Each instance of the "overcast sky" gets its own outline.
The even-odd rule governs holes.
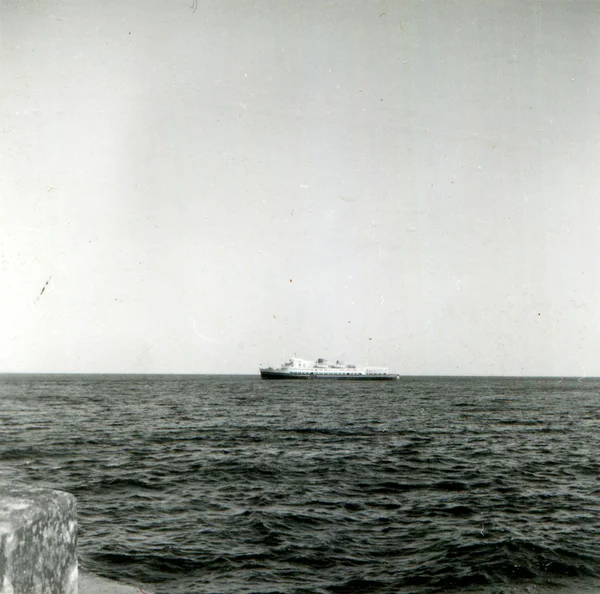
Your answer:
[[[600,1],[173,0],[0,0],[0,372],[112,372],[257,373],[259,363],[275,365],[292,354],[385,365],[402,374],[600,375]]]

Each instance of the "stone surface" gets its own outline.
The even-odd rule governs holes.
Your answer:
[[[76,502],[74,497],[66,493],[12,482],[0,482],[0,594],[78,594],[78,577],[76,547]]]

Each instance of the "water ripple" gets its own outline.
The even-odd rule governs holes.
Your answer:
[[[3,426],[0,474],[67,490],[78,496],[81,567],[104,576],[152,585],[157,592],[416,592],[465,591],[514,592],[534,586],[539,593],[570,584],[584,592],[600,574],[600,490],[598,380],[466,378],[407,378],[389,385],[265,382],[251,377],[144,376],[1,376],[0,380],[0,417]]]

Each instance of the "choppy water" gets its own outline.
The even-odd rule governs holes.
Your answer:
[[[599,584],[600,569],[600,379],[411,378],[385,383],[269,382],[246,376],[116,376],[0,375],[0,464],[3,474],[73,492],[78,497],[80,566],[90,571],[165,593],[220,592],[502,592],[581,591]]]

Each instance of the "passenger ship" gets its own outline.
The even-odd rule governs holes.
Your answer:
[[[288,360],[281,366],[277,368],[268,367],[260,369],[261,378],[267,380],[300,380],[325,379],[348,380],[397,380],[400,376],[388,372],[388,368],[382,367],[347,365],[339,360],[334,364],[329,363],[326,359],[320,358],[315,362],[293,357]]]

